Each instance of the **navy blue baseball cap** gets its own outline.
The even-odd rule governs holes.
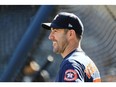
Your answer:
[[[59,12],[61,13],[57,14],[51,23],[42,23],[42,27],[48,30],[51,30],[51,28],[60,29],[71,29],[75,30],[76,33],[80,35],[82,35],[84,30],[84,29],[83,25],[81,21],[75,14],[71,13],[63,12]]]

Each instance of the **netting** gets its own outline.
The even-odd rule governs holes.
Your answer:
[[[98,67],[101,73],[102,80],[105,81],[116,81],[116,63],[115,65],[116,59],[116,26],[116,9],[115,11],[116,6],[65,6],[65,9],[64,6],[61,6],[62,11],[65,11],[72,12],[78,15],[81,19],[84,24],[85,30],[82,42],[82,46],[85,51],[91,58],[96,64]]]
[[[102,6],[98,5],[94,6],[90,5],[89,6],[81,5],[68,5],[62,6],[58,5],[60,6],[54,6],[55,10],[52,14],[51,16],[47,17],[48,18],[44,21],[51,21],[58,12],[63,11],[72,12],[79,16],[79,17],[82,21],[85,29],[83,38],[82,43],[82,47],[86,54],[91,57],[91,58],[96,64],[101,73],[102,81],[116,81],[116,63],[115,65],[116,59],[116,44],[115,46],[116,40],[116,9],[115,11],[116,6]],[[21,39],[21,38],[27,29],[36,13],[38,6],[0,6],[0,28],[1,26],[0,33],[0,77],[3,74],[12,55],[14,51]],[[61,56],[53,53],[52,51],[52,47],[51,43],[48,39],[49,31],[44,31],[46,30],[41,29],[41,34],[40,32],[39,36],[30,52],[27,54],[28,60],[27,60],[22,68],[18,74],[17,72],[17,76],[15,81],[54,81],[57,72],[60,64],[62,60]],[[54,58],[54,62],[52,62],[52,57]]]

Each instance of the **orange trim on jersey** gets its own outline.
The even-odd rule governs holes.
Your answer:
[[[94,82],[101,82],[101,79],[99,78],[94,80],[92,81]]]

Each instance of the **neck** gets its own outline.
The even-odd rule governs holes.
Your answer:
[[[81,50],[81,48],[80,43],[73,43],[71,42],[66,48],[62,54],[61,52],[61,56],[64,58],[70,53],[74,50],[76,49]]]

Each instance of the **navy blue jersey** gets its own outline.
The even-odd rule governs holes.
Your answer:
[[[56,78],[56,82],[99,82],[101,81],[100,74],[96,66],[92,60],[82,51],[78,51],[77,49],[73,51],[64,58],[60,66],[60,69]]]

